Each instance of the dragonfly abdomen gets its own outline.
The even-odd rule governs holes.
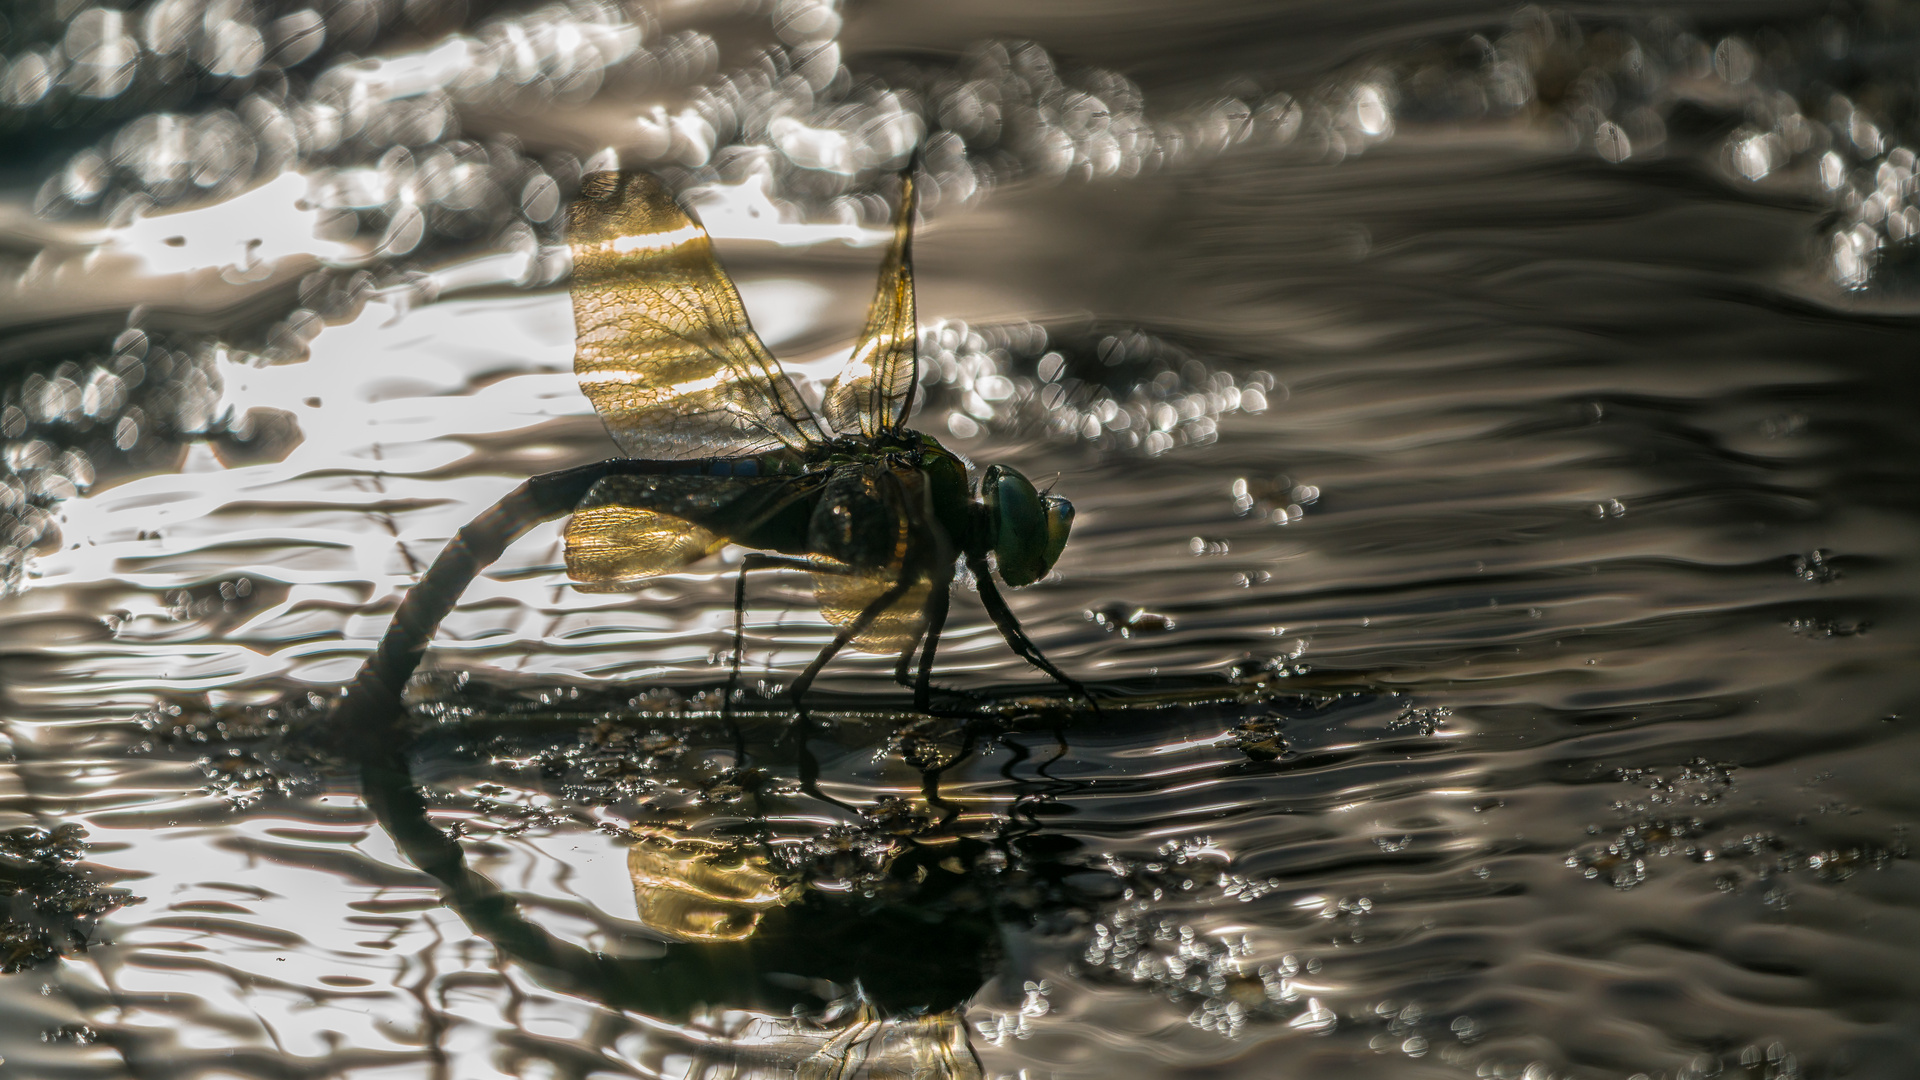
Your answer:
[[[635,458],[615,459],[607,463],[607,475],[643,475],[666,476],[692,475],[728,477],[793,476],[805,470],[788,455],[771,454],[750,456],[677,459],[645,459]]]

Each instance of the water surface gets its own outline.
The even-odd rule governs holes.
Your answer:
[[[1915,712],[1914,140],[1905,15],[1791,4],[1561,12],[1461,4],[1231,6],[1184,13],[1108,2],[1039,17],[1011,6],[345,4],[267,15],[167,4],[21,14],[2,42],[7,248],[0,342],[0,607],[0,881],[13,899],[0,939],[0,1077],[690,1077],[809,1076],[1906,1077],[1919,1056],[1920,885],[1909,857]],[[1097,716],[1014,658],[962,583],[938,679],[980,704],[916,717],[883,656],[836,659],[804,754],[775,698],[832,634],[797,577],[753,583],[738,732],[720,720],[738,552],[622,596],[566,586],[555,525],[534,531],[464,595],[409,693],[410,716],[373,750],[331,741],[327,713],[409,586],[460,525],[525,477],[614,452],[574,381],[558,209],[601,148],[660,171],[700,208],[764,338],[799,371],[830,374],[859,327],[895,171],[919,144],[929,184],[917,254],[924,394],[916,424],[969,458],[1051,478],[1080,514],[1057,573],[1010,600],[1047,655],[1100,692]]]

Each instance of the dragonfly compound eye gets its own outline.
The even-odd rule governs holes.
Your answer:
[[[1009,586],[1020,587],[1033,583],[1047,574],[1065,544],[1073,513],[1066,500],[1050,496],[1042,497],[1026,477],[1008,466],[996,465],[987,468],[982,485],[982,495],[988,514],[990,536],[1000,576]]]
[[[1075,514],[1073,506],[1064,498],[1050,494],[1042,496],[1046,518],[1047,543],[1045,553],[1045,566],[1049,571],[1063,551],[1068,539]]]

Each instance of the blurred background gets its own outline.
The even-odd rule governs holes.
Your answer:
[[[1916,352],[1920,306],[1920,10],[1900,3],[1145,3],[288,1],[14,2],[0,14],[0,887],[0,1077],[1242,1076],[1692,1078],[1907,1077],[1920,1056],[1920,887],[1908,858],[1915,764]],[[993,701],[991,730],[899,715],[890,657],[843,656],[820,682],[852,710],[819,739],[820,792],[771,728],[741,742],[713,722],[731,645],[734,552],[621,596],[566,585],[556,524],[534,531],[462,597],[411,691],[411,769],[433,823],[550,935],[640,966],[597,982],[461,908],[314,732],[408,588],[460,525],[526,477],[615,452],[574,379],[563,211],[590,163],[654,170],[704,219],[763,339],[804,382],[829,380],[861,326],[901,169],[919,154],[920,393],[914,424],[981,466],[1005,461],[1075,501],[1079,523],[1055,574],[1009,600],[1049,656],[1119,702],[1101,718],[1030,704],[1042,687],[960,583],[939,677]],[[744,662],[753,703],[791,680],[831,635],[804,582],[775,575],[751,589]],[[688,963],[688,897],[714,887],[753,948],[739,982]],[[856,908],[892,950],[861,949]]]

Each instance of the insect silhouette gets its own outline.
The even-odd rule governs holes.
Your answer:
[[[915,708],[929,709],[931,674],[958,564],[965,562],[991,619],[1015,653],[1080,696],[1088,692],[1048,660],[1026,636],[992,579],[1020,588],[1044,577],[1062,552],[1075,514],[1066,499],[1038,492],[1026,477],[1005,464],[988,466],[974,489],[965,462],[927,435],[905,428],[918,384],[917,331],[910,249],[915,201],[911,175],[906,173],[874,299],[852,355],[814,410],[751,327],[737,290],[717,260],[709,236],[656,177],[640,172],[589,173],[568,213],[577,378],[625,457],[533,477],[460,530],[403,600],[386,634],[347,692],[346,711],[392,708],[438,625],[477,573],[535,525],[571,512],[565,531],[566,571],[580,589],[617,590],[690,565],[732,543],[747,548],[735,589],[735,647],[726,700],[730,705],[738,682],[747,572],[768,568],[808,572],[821,612],[838,631],[787,690],[795,706],[835,654],[847,647],[900,657],[895,678],[912,684]]]

